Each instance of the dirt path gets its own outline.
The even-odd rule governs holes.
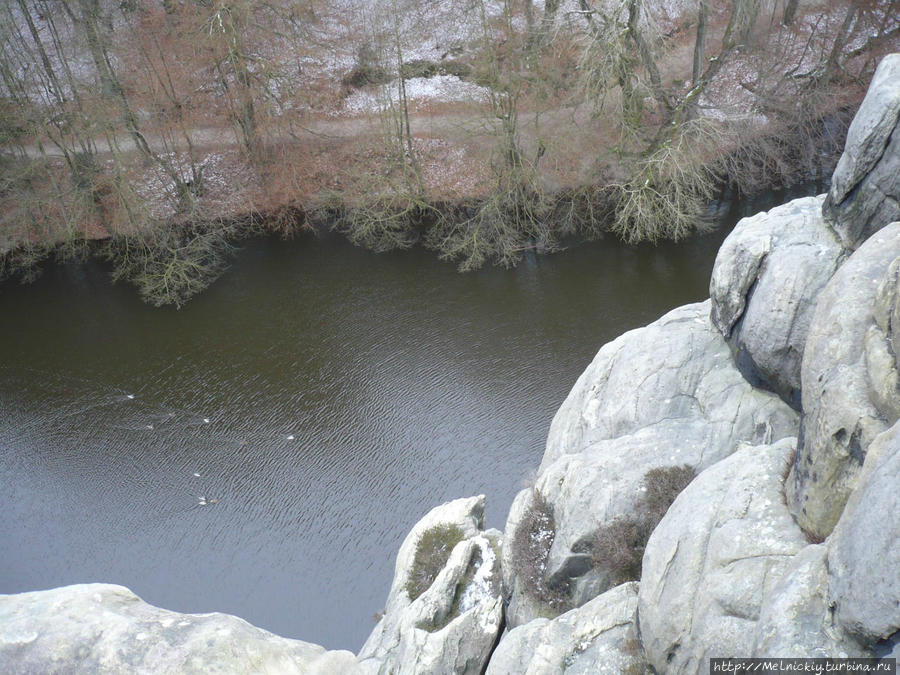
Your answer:
[[[349,117],[323,116],[286,124],[287,128],[265,133],[266,142],[295,142],[316,138],[324,140],[344,140],[366,137],[380,132],[381,124],[377,113]],[[490,121],[471,113],[417,113],[410,116],[411,130],[414,136],[444,135],[450,132],[461,132],[467,134],[487,133]],[[189,129],[191,143],[197,150],[223,149],[239,145],[240,141],[233,126],[203,126]],[[97,154],[130,153],[137,150],[136,142],[129,133],[122,131],[113,139],[114,149],[106,136],[99,135],[92,140]],[[153,151],[159,153],[175,150],[184,151],[188,145],[182,134],[174,133],[168,138],[151,130],[141,132]],[[41,144],[35,142],[16,148],[30,159],[37,159],[44,157],[63,157],[65,152],[47,138]],[[0,153],[8,151],[9,147],[0,149]]]

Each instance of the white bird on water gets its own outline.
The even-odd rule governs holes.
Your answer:
[[[127,399],[132,400],[136,397],[135,396],[134,394],[127,394],[126,397]]]
[[[295,439],[294,435],[288,435],[287,438],[287,440],[293,440]]]
[[[204,424],[208,424],[210,423],[210,419],[208,418],[203,418],[203,422]]]

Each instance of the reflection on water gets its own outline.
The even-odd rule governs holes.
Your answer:
[[[251,242],[224,279],[181,311],[143,306],[130,288],[110,286],[100,265],[55,267],[32,287],[0,287],[0,536],[7,544],[0,573],[0,592],[15,592],[89,581],[121,582],[153,604],[181,611],[235,613],[269,631],[357,651],[387,597],[397,547],[408,530],[428,509],[450,498],[487,493],[489,526],[502,527],[512,497],[540,460],[546,433],[556,408],[602,343],[683,303],[703,299],[722,231],[676,246],[630,248],[603,241],[553,256],[528,258],[515,270],[490,269],[462,276],[420,249],[377,257],[335,239]]]

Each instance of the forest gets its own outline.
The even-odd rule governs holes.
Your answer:
[[[514,265],[526,251],[552,252],[570,240],[614,236],[631,243],[682,238],[707,227],[707,205],[724,188],[745,194],[811,177],[828,177],[879,57],[898,46],[900,7],[896,0],[801,2],[793,0],[372,0],[9,0],[0,11],[0,278],[35,279],[43,261],[101,256],[109,261],[114,279],[132,282],[149,303],[179,306],[222,274],[239,239],[254,234],[336,229],[355,243],[379,252],[422,244],[465,271],[487,264]]]

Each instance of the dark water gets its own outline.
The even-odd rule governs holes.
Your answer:
[[[554,256],[528,258],[515,270],[490,269],[463,275],[421,250],[375,256],[335,239],[251,242],[224,278],[181,311],[147,307],[128,286],[110,286],[102,266],[58,266],[32,287],[0,287],[0,541],[0,592],[16,592],[90,581],[122,583],[153,604],[184,612],[231,612],[278,634],[356,651],[374,624],[372,616],[384,606],[399,542],[428,509],[448,499],[482,493],[488,496],[487,524],[502,528],[512,498],[539,463],[551,417],[601,344],[683,303],[704,299],[716,249],[740,210],[753,213],[764,204],[733,204],[718,232],[678,245],[632,248],[609,242],[584,245]],[[200,507],[198,496],[220,501]]]

